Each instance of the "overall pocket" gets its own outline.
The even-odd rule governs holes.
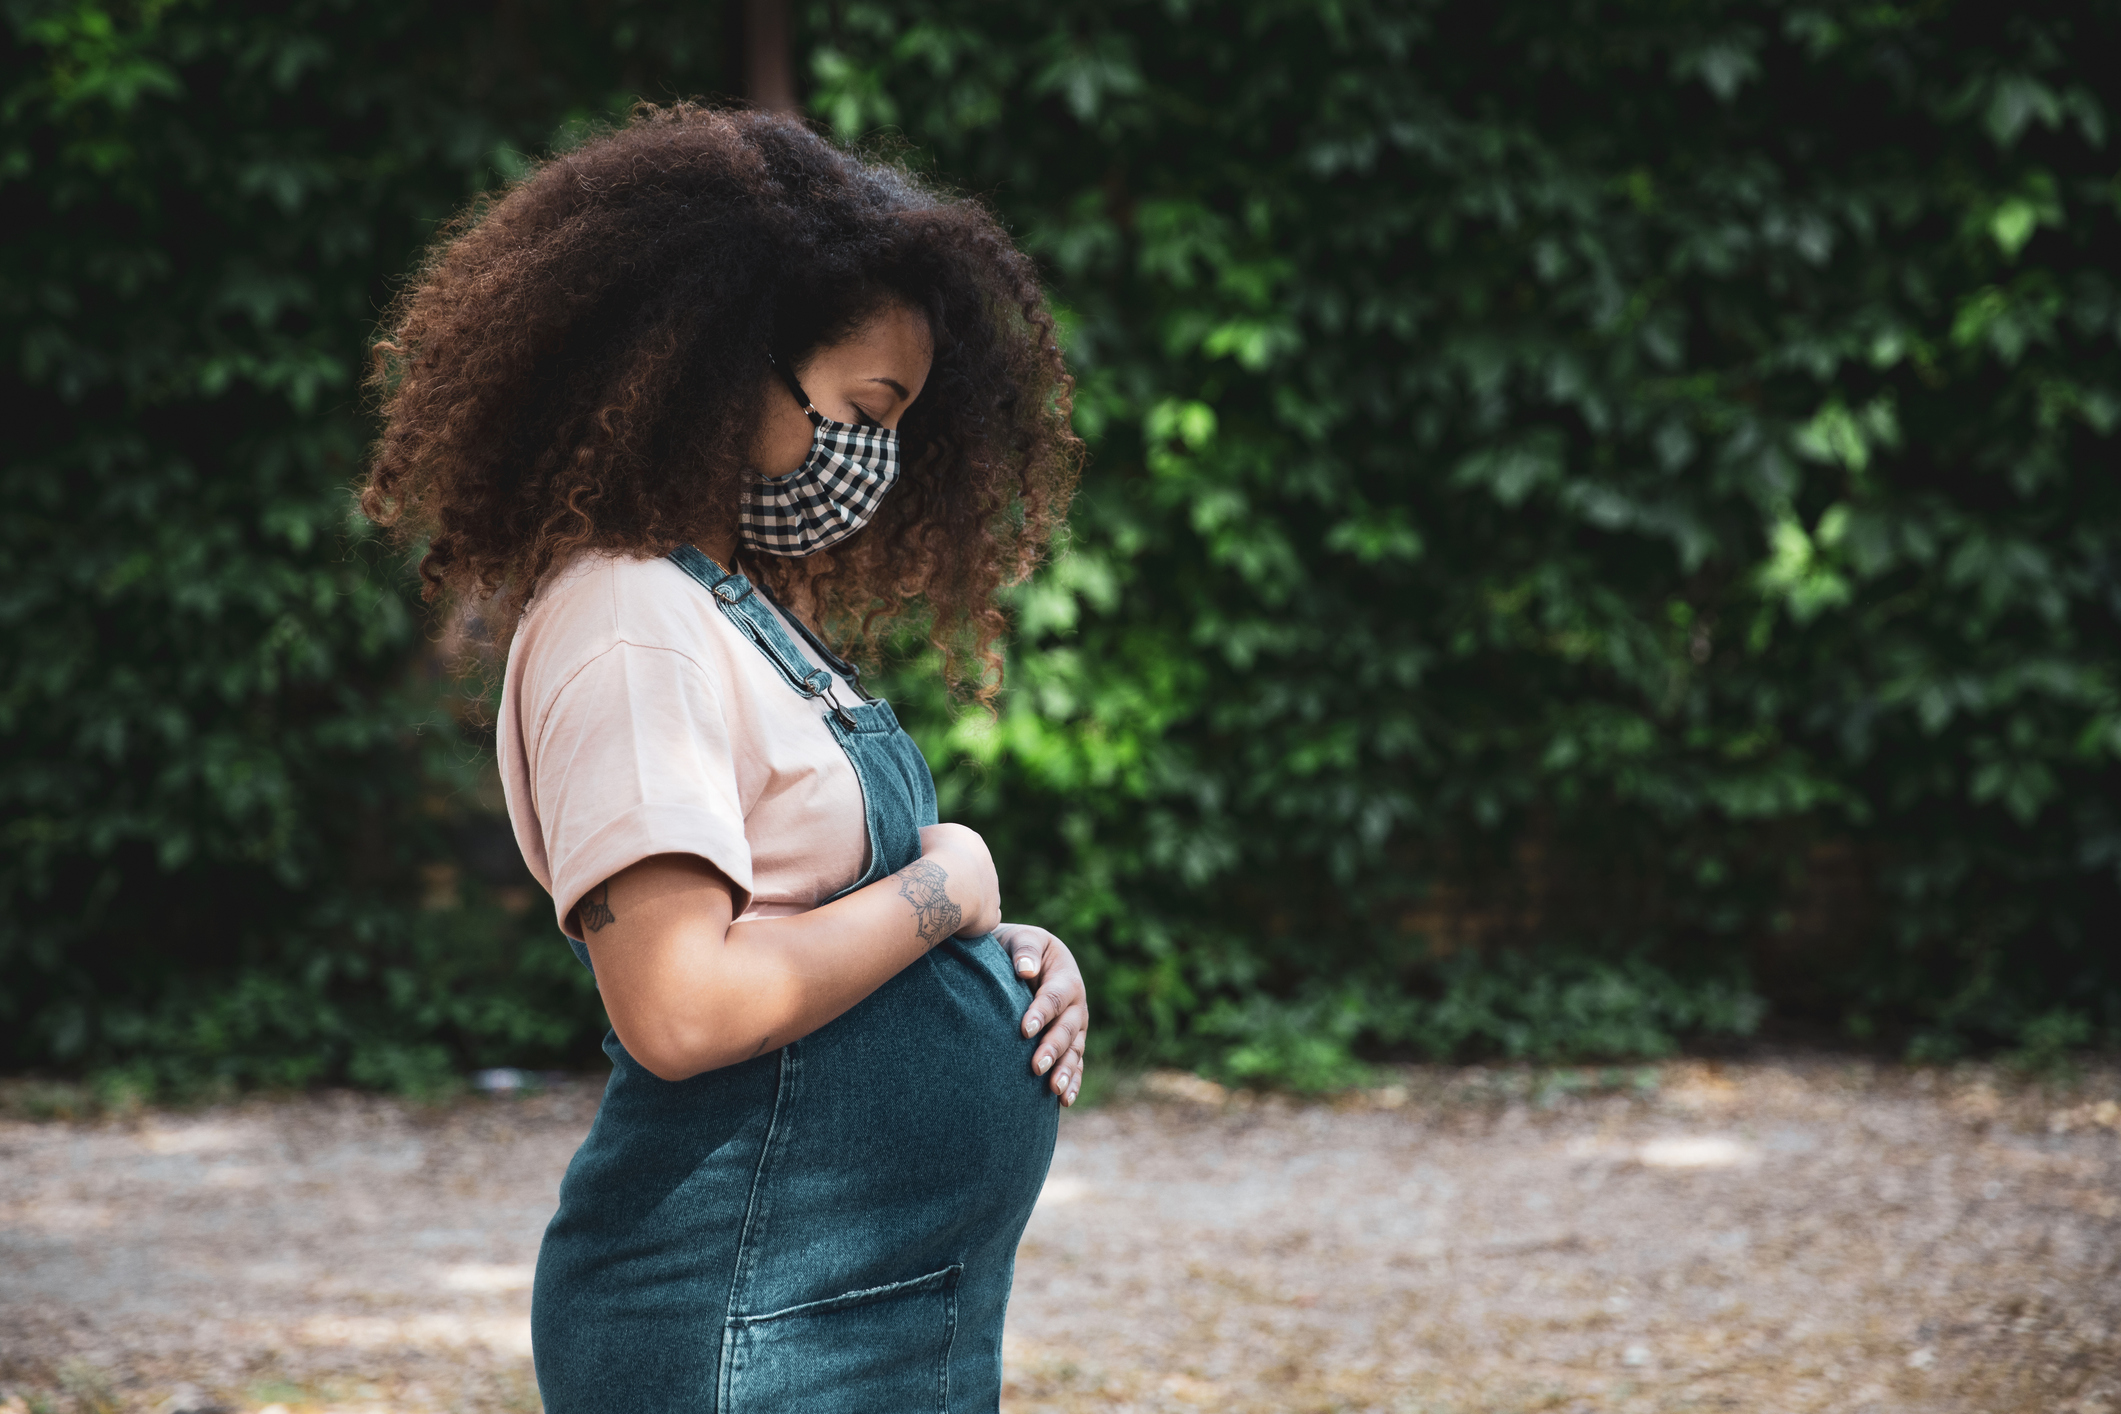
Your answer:
[[[758,1315],[729,1318],[722,1409],[727,1414],[937,1414],[946,1409],[948,1365],[957,1316],[957,1288],[963,1266],[955,1265],[929,1275]]]

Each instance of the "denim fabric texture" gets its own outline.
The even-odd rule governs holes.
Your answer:
[[[944,941],[840,1018],[775,1053],[678,1082],[658,1080],[606,1035],[613,1071],[592,1130],[570,1165],[539,1255],[533,1301],[533,1338],[538,1384],[547,1414],[769,1414],[997,1411],[1001,1378],[1001,1335],[1016,1248],[1051,1163],[1058,1101],[1028,1067],[1034,1044],[1017,1029],[1031,996],[993,935]],[[869,843],[869,865],[849,892],[888,876],[920,856],[918,829],[937,820],[934,785],[926,763],[885,702],[863,695],[858,703],[830,702],[826,719],[862,783]],[[830,676],[811,664],[747,581],[688,546],[671,555],[804,697],[828,696]],[[813,639],[812,647],[853,683],[857,676]]]

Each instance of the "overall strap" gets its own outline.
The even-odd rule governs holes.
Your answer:
[[[811,665],[774,613],[765,590],[740,575],[727,572],[693,546],[683,544],[668,557],[710,593],[725,616],[750,638],[787,682],[806,698],[823,700],[831,709],[823,722],[847,756],[860,785],[869,844],[869,863],[862,876],[840,894],[863,887],[921,857],[920,828],[936,823],[936,793],[928,765],[887,704],[862,693],[864,701],[850,708],[837,701],[831,673]],[[840,663],[792,614],[788,618],[827,662]],[[840,669],[847,682],[861,690],[852,666]]]
[[[726,571],[695,547],[686,543],[670,553],[668,558],[703,586],[713,596],[723,613],[747,635],[793,688],[807,698],[824,698],[842,719],[849,715],[833,694],[831,674],[811,664],[760,595],[756,586],[744,576]]]
[[[861,668],[839,655],[822,641],[807,625],[800,616],[789,611],[764,583],[753,586],[757,593],[766,599],[795,630],[825,664],[843,679],[865,703],[878,700],[861,683]]]

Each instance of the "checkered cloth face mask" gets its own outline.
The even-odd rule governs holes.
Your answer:
[[[742,544],[749,550],[781,557],[801,557],[829,547],[850,536],[868,522],[897,478],[901,464],[897,431],[876,425],[847,424],[822,416],[792,373],[773,361],[815,428],[811,452],[795,473],[753,484],[739,509]]]

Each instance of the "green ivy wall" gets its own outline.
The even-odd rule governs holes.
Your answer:
[[[2044,1054],[2121,1039],[2121,503],[2114,452],[2121,409],[2121,145],[2115,144],[2121,5],[1021,3],[799,5],[799,59],[813,116],[990,200],[1044,264],[1065,317],[1091,462],[1070,541],[1019,598],[1010,692],[998,720],[951,708],[909,661],[897,673],[955,812],[994,841],[1014,913],[1056,925],[1091,963],[1105,1045],[1298,1085],[1336,1084],[1361,1054],[1641,1055],[1783,1015],[1939,1056],[1996,1044]],[[357,377],[374,314],[439,218],[624,101],[725,89],[729,40],[714,7],[519,4],[484,14],[386,3],[10,3],[4,41],[6,508],[0,550],[0,1051],[9,1063],[257,1081],[419,1084],[467,1062],[587,1063],[599,1025],[592,990],[519,892],[464,687],[438,668],[401,570],[352,519],[346,492],[368,435]]]

